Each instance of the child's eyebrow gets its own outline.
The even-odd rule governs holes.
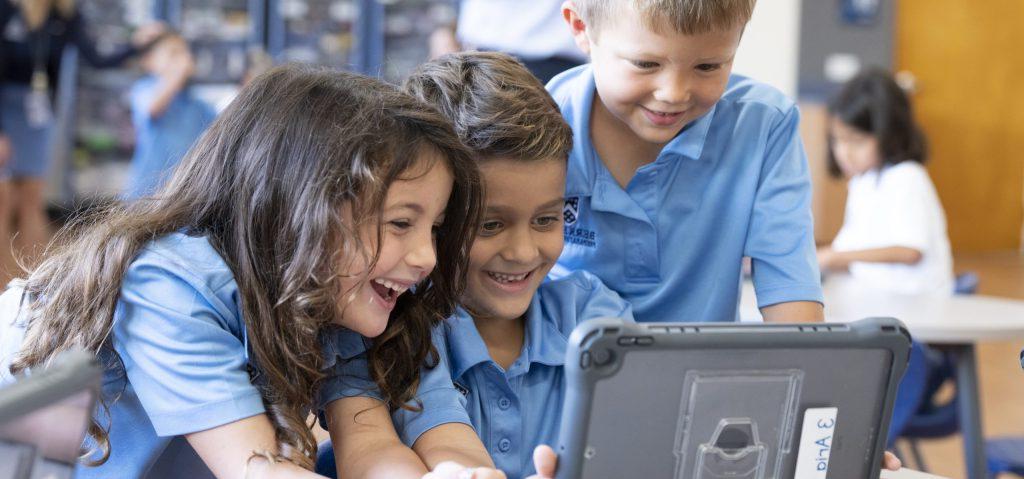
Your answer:
[[[541,210],[558,207],[561,208],[564,204],[564,197],[558,197],[539,206],[536,210]],[[500,213],[512,210],[514,210],[514,206],[500,205],[489,205],[485,208],[487,212],[493,212]]]
[[[563,206],[565,202],[565,197],[559,197],[541,205],[539,209],[544,209]]]
[[[425,213],[425,209],[419,203],[411,202],[405,202],[389,207],[389,209],[407,209],[411,210],[416,213],[421,215]]]

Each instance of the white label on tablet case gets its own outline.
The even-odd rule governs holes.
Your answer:
[[[834,437],[838,408],[832,407],[825,408],[809,408],[805,410],[803,425],[800,437],[800,442],[794,479],[825,479],[827,474],[829,459]]]

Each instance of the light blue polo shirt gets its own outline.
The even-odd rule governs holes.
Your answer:
[[[535,472],[532,461],[533,448],[540,444],[557,445],[565,388],[563,373],[568,338],[577,323],[595,318],[610,317],[633,319],[631,306],[589,273],[577,272],[557,280],[548,280],[539,287],[527,312],[525,337],[520,356],[506,372],[493,361],[471,317],[462,309],[435,331],[435,344],[442,353],[441,366],[424,372],[424,382],[435,385],[454,383],[458,393],[442,402],[434,396],[421,413],[400,410],[393,415],[396,429],[404,442],[410,446],[429,429],[448,422],[469,422],[476,430],[498,469],[504,471],[510,479],[525,477]]]
[[[589,270],[633,305],[637,321],[737,321],[742,257],[752,258],[753,278],[759,307],[794,301],[822,301],[811,214],[811,186],[806,157],[798,132],[799,114],[795,104],[775,89],[739,75],[732,75],[724,94],[712,110],[690,124],[665,146],[655,162],[640,167],[625,189],[621,188],[595,151],[591,138],[590,119],[596,90],[592,68],[587,64],[559,75],[546,85],[575,134],[567,175],[565,218],[565,249],[552,275],[559,276],[575,270]]]
[[[146,246],[127,269],[114,319],[111,341],[117,355],[103,353],[101,360],[107,367],[103,381],[103,393],[110,406],[110,420],[101,410],[96,413],[101,424],[110,426],[111,455],[106,463],[98,467],[78,466],[76,478],[145,477],[214,477],[182,436],[264,413],[264,404],[248,372],[247,336],[242,318],[238,287],[230,269],[205,238],[176,233],[162,237]],[[350,331],[340,329],[325,333],[325,341],[349,356],[357,356],[361,351],[362,337]],[[23,336],[25,316],[21,312],[1,317],[5,332]],[[3,356],[11,354],[9,345],[21,343],[5,340]],[[11,287],[3,295],[21,295],[20,288]],[[4,370],[0,380],[11,380]]]

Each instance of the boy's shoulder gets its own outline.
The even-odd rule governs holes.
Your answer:
[[[555,101],[564,112],[566,104],[574,97],[578,97],[586,94],[594,88],[593,73],[590,64],[583,64],[565,71],[555,76],[547,83],[546,88]]]
[[[766,83],[738,74],[731,74],[725,92],[716,104],[717,108],[726,107],[732,107],[741,109],[748,108],[756,108],[767,109],[769,113],[775,112],[784,116],[796,108],[796,103],[778,89]]]
[[[595,275],[586,271],[578,270],[556,278],[549,276],[537,290],[534,303],[531,307],[535,313],[541,315],[544,321],[554,322],[557,328],[567,335],[579,322],[600,317],[622,317],[632,320],[632,309],[629,303],[617,293],[609,288]]]

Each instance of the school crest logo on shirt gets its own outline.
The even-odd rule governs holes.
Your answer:
[[[566,198],[563,210],[564,225],[572,225],[577,222],[579,213],[579,197],[570,197]]]

